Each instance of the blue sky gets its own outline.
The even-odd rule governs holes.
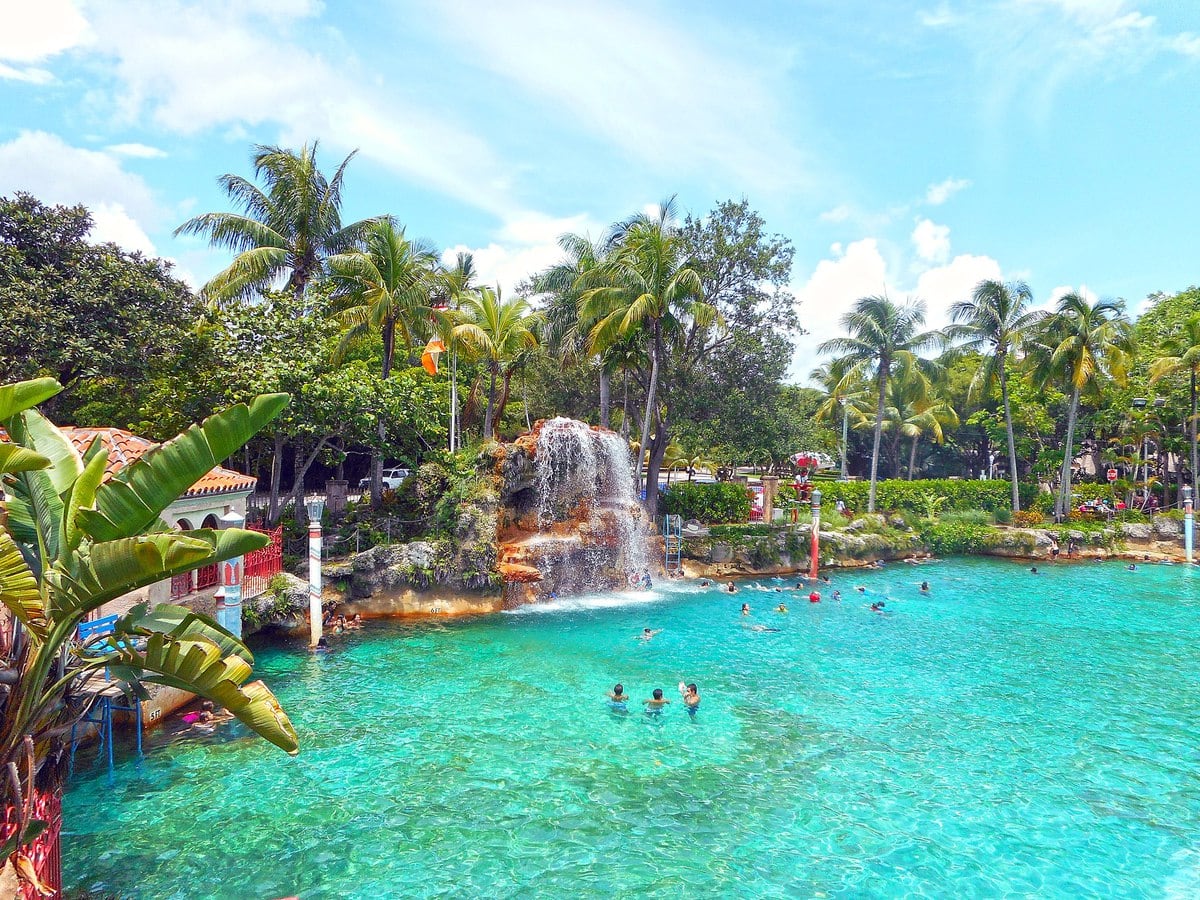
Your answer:
[[[250,144],[320,141],[328,170],[357,147],[347,180],[347,217],[391,213],[442,248],[473,250],[485,277],[507,286],[557,258],[555,237],[564,230],[593,231],[673,193],[690,212],[703,213],[721,199],[744,197],[797,246],[793,285],[809,335],[797,341],[796,376],[813,367],[815,343],[838,332],[837,317],[860,295],[882,292],[925,299],[933,324],[982,277],[1025,278],[1043,303],[1070,288],[1126,298],[1135,311],[1149,292],[1178,290],[1198,282],[1195,216],[1200,200],[1195,148],[1200,145],[1200,7],[1192,3],[1139,0],[1029,0],[894,2],[621,3],[440,0],[388,3],[251,0],[86,2],[13,0],[0,33],[0,194],[25,189],[50,202],[84,202],[95,210],[98,236],[173,259],[183,277],[198,284],[228,262],[228,255],[170,233],[190,214],[228,208],[215,179],[225,171],[249,175]]]

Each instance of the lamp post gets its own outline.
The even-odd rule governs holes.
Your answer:
[[[240,639],[242,634],[242,582],[243,558],[241,556],[219,563],[220,587],[215,596],[217,623]],[[218,521],[220,529],[244,527],[245,517],[229,507]]]
[[[1183,488],[1184,510],[1185,514],[1184,521],[1184,529],[1186,560],[1190,566],[1193,562],[1194,526],[1193,493],[1193,487],[1186,484]]]
[[[820,523],[821,493],[819,489],[814,489],[812,495],[811,555],[809,577],[815,580],[818,576],[819,560],[819,541]]]
[[[322,635],[322,577],[321,573],[322,533],[321,519],[325,501],[318,499],[306,503],[309,522],[309,593],[310,633],[311,647],[317,647]]]

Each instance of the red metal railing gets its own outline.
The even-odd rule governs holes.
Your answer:
[[[173,576],[171,580],[170,597],[171,600],[177,600],[182,598],[192,592],[192,572],[187,572],[182,574]]]
[[[61,845],[60,841],[62,822],[61,796],[52,792],[46,793],[35,791],[32,803],[31,818],[46,821],[48,826],[23,852],[32,861],[36,875],[46,886],[58,892],[62,887],[61,864]],[[17,810],[12,807],[5,807],[2,825],[0,823],[0,842],[5,841],[15,833],[17,825]],[[31,886],[23,885],[20,896],[25,900],[32,900],[38,896]]]
[[[195,590],[202,590],[209,587],[213,587],[219,584],[219,567],[216,563],[197,569],[195,573],[196,577]]]
[[[271,540],[267,547],[249,553],[244,557],[243,580],[243,598],[250,598],[265,592],[271,577],[282,572],[282,525],[271,530],[250,526],[251,530],[255,530],[268,535]]]

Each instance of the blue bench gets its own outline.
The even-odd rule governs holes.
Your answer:
[[[74,755],[80,741],[77,737],[77,729],[86,723],[96,726],[101,752],[107,748],[110,775],[114,765],[113,730],[113,712],[126,711],[135,713],[135,732],[138,755],[142,755],[142,739],[141,700],[135,696],[133,705],[123,704],[106,693],[96,696],[87,713],[71,727],[71,739],[70,768],[73,772]],[[88,622],[79,623],[76,636],[79,647],[85,647],[90,640],[114,633],[118,615],[114,614]],[[110,672],[105,666],[105,681],[110,680]],[[90,654],[84,650],[84,657]]]

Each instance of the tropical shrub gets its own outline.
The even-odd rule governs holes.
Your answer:
[[[968,509],[964,510],[952,510],[939,517],[942,522],[951,524],[992,525],[992,515],[982,509]]]
[[[1032,508],[1031,510],[1021,510],[1012,516],[1012,523],[1018,527],[1035,527],[1044,524],[1045,520],[1045,513]]]
[[[977,552],[987,547],[992,533],[988,526],[964,522],[950,522],[949,521],[927,522],[922,525],[920,532],[922,541],[934,555],[941,556],[972,553]],[[1003,482],[993,482],[1006,486]]]
[[[34,407],[62,390],[54,379],[44,378],[0,387],[0,419],[9,440],[0,444],[0,473],[7,494],[0,523],[0,601],[19,627],[0,667],[19,676],[0,697],[0,764],[8,770],[2,800],[19,811],[15,834],[3,851],[19,871],[28,866],[20,851],[46,824],[29,821],[20,801],[36,790],[59,790],[70,728],[86,714],[93,698],[78,689],[90,673],[105,668],[137,696],[146,697],[145,683],[160,683],[204,696],[223,706],[258,734],[292,754],[298,750],[297,734],[270,690],[259,680],[247,684],[253,658],[242,642],[210,619],[179,606],[138,604],[116,621],[113,633],[92,638],[84,645],[72,644],[79,624],[106,603],[139,588],[212,563],[241,556],[268,543],[265,535],[238,529],[165,531],[160,517],[168,505],[209,470],[236,451],[284,408],[287,395],[267,395],[213,416],[147,453],[105,482],[108,451],[96,440],[83,454]]]
[[[662,509],[665,514],[681,515],[684,520],[695,519],[706,524],[744,522],[749,516],[751,503],[750,493],[744,484],[736,482],[706,483],[683,483],[672,485],[662,498]]]
[[[988,512],[1011,507],[1011,484],[1002,480],[980,481],[975,480],[931,479],[911,481],[893,479],[878,482],[876,506],[881,510],[899,511],[914,515],[926,515],[930,504],[937,504],[937,497],[947,498],[940,508],[944,512],[955,510],[983,510]],[[851,511],[862,511],[866,509],[869,486],[867,482],[831,482],[822,486],[824,504],[831,506],[840,498]],[[1033,501],[1037,493],[1036,485],[1023,483],[1020,487],[1021,501],[1023,508]]]

